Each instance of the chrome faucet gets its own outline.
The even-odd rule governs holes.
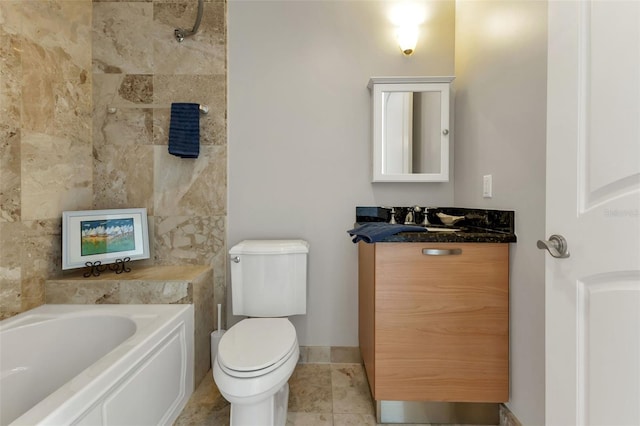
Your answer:
[[[416,221],[416,213],[420,213],[424,210],[418,205],[416,205],[411,208],[405,217],[404,224],[407,225],[414,225],[416,224],[415,219]],[[422,225],[428,225],[428,221],[427,217],[428,209],[425,209],[424,221],[423,221]]]

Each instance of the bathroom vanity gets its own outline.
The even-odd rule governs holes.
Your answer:
[[[508,401],[509,393],[509,243],[517,241],[513,231],[513,212],[475,210],[450,208],[436,210],[469,217],[454,228],[440,225],[441,231],[399,233],[372,244],[360,242],[358,246],[359,272],[359,333],[360,347],[372,395],[376,401],[378,422],[497,424],[499,403]],[[402,217],[404,208],[394,208]]]

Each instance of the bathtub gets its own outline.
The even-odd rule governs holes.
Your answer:
[[[172,424],[186,403],[193,390],[194,312],[192,305],[44,305],[0,322],[0,425],[166,425]]]

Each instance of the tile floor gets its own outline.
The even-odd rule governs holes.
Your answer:
[[[288,407],[287,426],[376,426],[375,411],[363,365],[356,363],[299,363],[289,381],[290,390]],[[184,410],[172,426],[229,426],[230,404],[219,394],[210,370],[205,378],[193,394]],[[523,426],[503,405],[500,411],[500,426]],[[350,351],[346,356],[336,356],[332,353],[331,359],[355,359]],[[398,425],[386,424],[383,426],[439,426],[434,424],[408,424]],[[452,424],[445,426],[461,426]]]
[[[359,364],[298,364],[289,382],[290,391],[287,421],[287,426],[311,426],[376,425],[374,408],[363,366]],[[230,409],[228,402],[220,395],[213,380],[211,371],[196,390],[182,413],[173,426],[199,425],[216,426],[228,425]]]

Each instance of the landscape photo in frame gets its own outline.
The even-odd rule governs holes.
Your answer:
[[[101,264],[111,264],[123,259],[134,260],[149,258],[149,243],[147,217],[147,211],[143,208],[124,209],[69,211],[63,212],[62,229],[62,269],[81,268],[97,262]]]

